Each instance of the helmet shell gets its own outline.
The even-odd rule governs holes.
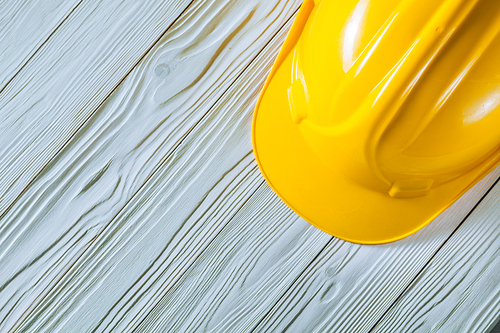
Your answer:
[[[416,232],[435,218],[500,163],[500,38],[500,0],[305,0],[260,95],[254,114],[252,133],[254,151],[258,165],[266,181],[285,203],[308,222],[330,234],[348,241],[365,244],[379,244],[397,240]]]
[[[300,91],[291,97],[305,100],[299,126],[304,137],[311,147],[326,164],[339,169],[352,179],[380,191],[390,191],[395,183],[419,184],[415,190],[415,195],[426,194],[419,189],[422,182],[435,186],[447,182],[482,163],[498,150],[500,115],[500,2],[495,0],[438,0],[434,1],[362,0],[322,1],[313,10],[296,49],[295,60],[296,71],[303,87],[305,97],[300,96]],[[339,156],[344,162],[338,164]]]

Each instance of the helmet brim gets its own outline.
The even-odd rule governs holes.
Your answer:
[[[292,119],[289,106],[287,91],[290,85],[293,48],[299,36],[289,35],[287,54],[280,54],[262,91],[254,113],[252,134],[254,153],[260,169],[269,185],[288,206],[309,223],[329,234],[344,240],[361,244],[378,244],[396,241],[414,233],[428,224],[496,166],[499,162],[483,164],[450,182],[434,187],[427,196],[412,198],[393,198],[387,193],[378,192],[354,182],[338,172],[332,171],[333,167],[327,167],[305,142],[296,123]]]

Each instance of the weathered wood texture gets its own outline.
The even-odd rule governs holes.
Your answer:
[[[70,13],[82,0],[57,0],[53,1],[35,0],[17,0],[15,1],[0,1],[0,91],[2,91],[6,85],[27,62],[40,47],[66,18]]]
[[[2,120],[0,124],[0,217],[23,191],[23,190],[61,149],[118,84],[125,75],[133,68],[144,54],[189,4],[190,0],[145,1],[125,0],[90,1],[86,0],[80,4],[5,88],[0,94],[0,109],[2,113]]]
[[[369,332],[384,313],[410,283],[473,207],[500,175],[499,167],[446,211],[421,231],[403,240],[389,244],[373,246],[351,245],[334,239],[322,253],[266,317],[259,327],[258,332],[278,331],[303,332],[321,332],[325,331],[340,332]]]
[[[483,332],[492,329],[500,316],[500,184],[497,184],[479,206],[448,241],[418,276],[416,280],[391,309],[376,328],[375,332]]]
[[[161,301],[142,324],[138,332],[251,332],[265,315],[321,251],[332,237],[313,227],[293,213],[285,204],[277,199],[266,183],[252,197],[195,262],[179,283],[163,297]]]
[[[136,317],[125,311],[135,303],[138,319],[146,310],[140,302],[154,302],[154,289],[163,286],[154,285],[157,273],[175,280],[176,275],[161,271],[170,264],[154,260],[170,242],[174,251],[181,251],[185,245],[177,244],[179,235],[193,231],[198,235],[185,246],[188,258],[208,244],[211,232],[192,229],[199,218],[215,231],[224,226],[224,214],[231,214],[259,182],[254,182],[239,191],[229,192],[250,170],[238,176],[250,161],[251,147],[248,126],[252,106],[247,105],[243,111],[238,111],[247,100],[243,99],[228,109],[231,121],[224,126],[211,116],[197,127],[196,135],[185,138],[247,66],[293,14],[300,3],[296,1],[224,1],[212,2],[196,1],[142,61],[59,156],[44,171],[7,213],[0,230],[1,269],[9,273],[0,277],[0,296],[5,303],[1,310],[4,317],[1,327],[20,326],[20,331],[67,330],[77,322],[80,329],[109,329],[117,325],[132,325]],[[221,213],[204,221],[204,210],[213,209],[223,203],[213,203],[227,195],[231,193]],[[159,172],[125,209],[121,210],[161,163]],[[284,31],[270,46],[276,53],[285,35]],[[189,262],[175,261],[173,266],[181,270]],[[267,53],[265,64],[269,67],[275,54]],[[158,238],[144,238],[150,228]],[[261,81],[265,78],[266,72],[261,70],[256,73]],[[250,168],[255,177],[259,174],[253,164]],[[236,100],[234,92],[225,102]],[[258,93],[258,87],[252,87],[252,96]],[[142,286],[136,280],[142,276],[145,282]],[[191,147],[188,154],[180,148]],[[160,265],[161,269],[144,265]]]
[[[399,242],[377,246],[360,246],[334,239],[298,218],[276,197],[262,179],[251,153],[250,122],[257,96],[301,0],[222,0],[211,2],[195,0],[151,50],[147,50],[183,9],[188,2],[110,2],[94,4],[85,1],[71,14],[0,95],[0,106],[8,115],[6,124],[0,124],[0,142],[12,144],[1,152],[0,186],[2,219],[0,233],[0,331],[33,332],[188,332],[192,331],[263,332],[369,332],[379,321],[381,330],[395,330],[399,313],[414,313],[417,317],[400,322],[411,330],[423,312],[425,318],[447,323],[446,316],[457,316],[459,311],[412,307],[410,294],[428,304],[437,298],[448,305],[455,301],[446,290],[463,288],[457,309],[481,303],[481,315],[489,321],[498,305],[479,289],[487,283],[489,293],[498,293],[500,281],[490,278],[497,265],[498,240],[477,224],[486,217],[491,229],[495,213],[485,208],[465,222],[456,235],[450,236],[500,175],[498,168],[425,229]],[[463,242],[462,228],[468,225],[476,241]],[[109,98],[105,99],[145,52],[149,51]],[[470,252],[454,252],[450,241],[458,237],[454,246],[465,243]],[[436,294],[424,289],[428,286],[443,285],[453,281]],[[491,193],[484,207],[492,207],[497,189]],[[478,245],[480,239],[489,240],[490,247]],[[447,267],[442,276],[439,267]]]
[[[252,199],[242,208],[242,212],[266,210],[265,216],[269,217],[262,225],[249,213],[244,220],[236,219],[230,223],[228,230],[235,229],[229,236],[219,236],[170,293],[165,296],[143,325],[143,332],[156,331],[204,331],[208,327],[217,327],[217,331],[295,332],[368,332],[434,253],[500,174],[500,167],[426,228],[413,236],[395,243],[376,246],[357,245],[328,237],[317,229],[303,230],[294,237],[288,236],[290,246],[285,249],[261,250],[253,260],[248,259],[252,250],[250,244],[272,244],[279,234],[303,228],[303,221],[294,214],[278,217],[272,212],[279,211],[280,201],[267,186],[257,201]],[[269,309],[268,314],[262,320],[256,330],[252,329],[263,309]],[[249,276],[260,279],[258,283],[245,284]],[[250,238],[242,241],[236,236],[238,232]],[[312,263],[307,263],[301,255],[307,255]],[[305,271],[299,274],[294,271],[297,266]],[[278,292],[287,292],[281,297],[275,297]],[[302,243],[300,236],[311,238]]]

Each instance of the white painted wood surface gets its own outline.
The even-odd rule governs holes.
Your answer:
[[[262,322],[256,332],[280,331],[301,332],[371,332],[372,328],[381,318],[395,300],[415,278],[419,272],[453,232],[459,224],[500,175],[500,167],[462,197],[455,204],[422,230],[413,235],[395,243],[373,246],[364,246],[351,244],[334,239],[287,292]],[[395,330],[392,332],[408,332]]]
[[[362,246],[335,239],[323,238],[324,234],[315,229],[297,233],[302,236],[311,235],[311,240],[294,247],[298,237],[290,237],[290,248],[285,250],[269,251],[251,261],[247,259],[249,246],[234,246],[229,254],[214,255],[224,252],[237,233],[214,241],[215,247],[199,259],[185,276],[150,315],[152,323],[144,324],[143,332],[154,331],[200,331],[216,322],[224,323],[215,330],[271,332],[368,332],[391,304],[411,281],[440,245],[500,174],[500,168],[437,220],[414,236],[392,244],[373,246]],[[273,243],[276,228],[284,228],[278,234],[301,228],[305,222],[292,214],[285,219],[273,216],[281,202],[266,186],[258,201],[251,200],[241,210],[248,211],[264,206],[270,219],[243,243],[252,244]],[[253,232],[255,220],[249,213],[243,221],[236,219],[224,230],[249,225],[244,229]],[[253,317],[256,309],[267,308],[269,313],[260,321]],[[249,275],[261,278],[260,283],[244,285]],[[301,264],[296,256],[309,254],[310,263]],[[271,295],[277,290],[288,291],[278,300]],[[295,264],[305,271],[300,274],[294,274]],[[254,331],[252,324],[260,323]],[[221,311],[225,316],[216,313]],[[289,256],[293,259],[285,261]]]
[[[0,92],[4,89],[7,84],[28,61],[33,55],[77,6],[82,0],[54,0],[50,1],[38,0],[18,0],[14,1],[0,1]]]
[[[201,119],[241,72],[296,10],[300,3],[296,1],[269,2],[221,1],[213,3],[200,1],[194,3],[129,76],[67,148],[40,176],[5,216],[1,232],[0,253],[2,266],[9,274],[1,277],[1,296],[10,303],[1,310],[9,317],[4,321],[5,327],[17,326],[19,317],[43,307],[44,303],[37,305],[44,297],[53,302],[47,293],[57,283],[70,267],[77,268],[76,262],[85,250],[101,246],[98,237],[105,242],[116,232],[115,226],[125,223],[129,226],[135,225],[144,217],[129,218],[124,222],[117,222],[113,219],[150,176]],[[185,205],[176,206],[182,217],[190,214],[190,204],[197,204],[196,197],[179,198],[183,186],[192,181],[197,195],[205,195],[200,189],[210,184],[211,175],[217,179],[234,165],[227,163],[217,170],[222,174],[205,175],[203,186],[198,186],[199,174],[192,180],[189,176],[202,165],[194,158],[180,169],[186,173],[187,181],[179,183],[173,167],[167,168],[168,185],[177,184],[182,187],[171,197],[164,193],[157,198],[176,203],[186,201]],[[251,152],[248,131],[235,133],[244,138],[248,148],[242,150],[236,145],[237,162]],[[87,305],[103,316],[108,309],[104,303],[99,307],[89,300]],[[159,222],[149,216],[137,237]],[[157,245],[163,248],[173,227],[169,226]],[[171,205],[162,201],[156,212],[161,219],[165,213],[161,205]],[[228,141],[227,131],[220,133],[219,144]],[[122,252],[112,241],[110,250]],[[87,280],[97,285],[97,277]],[[246,117],[250,114],[251,107],[246,108]],[[278,50],[280,44],[274,43],[274,50]],[[156,196],[147,191],[143,196]],[[254,86],[253,94],[258,94],[258,88]],[[114,299],[106,295],[105,299],[110,302]],[[268,55],[267,66],[273,59]],[[266,76],[260,72],[261,81]],[[185,169],[187,165],[196,169]],[[105,229],[111,226],[108,234]]]
[[[146,2],[121,1],[83,2],[65,18],[49,20],[56,32],[25,45],[42,45],[21,70],[0,94],[0,108],[8,121],[0,124],[0,142],[5,144],[0,153],[0,311],[0,331],[13,332],[251,332],[367,332],[374,328],[386,332],[408,331],[419,325],[455,322],[454,331],[465,332],[463,326],[483,331],[495,323],[500,283],[494,276],[500,244],[479,221],[492,228],[499,212],[494,209],[500,195],[495,188],[471,216],[459,225],[500,175],[498,168],[425,229],[401,242],[377,246],[360,246],[334,239],[299,219],[276,197],[262,179],[251,153],[250,122],[256,98],[298,7],[300,0],[240,0],[194,1]],[[65,10],[46,10],[54,17],[63,17]],[[461,317],[466,307],[478,310]],[[415,308],[413,298],[428,306]],[[458,298],[447,290],[462,290]]]
[[[2,122],[0,122],[0,217],[28,185],[69,140],[148,50],[189,4],[189,0],[142,1],[128,0],[113,0],[99,1],[83,0],[81,3],[13,79],[9,83],[0,94],[0,109],[2,113]]]
[[[265,315],[329,241],[331,237],[315,228],[298,217],[281,202],[276,199],[266,183],[252,197],[195,262],[179,283],[163,297],[161,301],[142,324],[138,332],[197,332],[201,331],[234,332],[251,332]]]
[[[374,332],[447,332],[485,332],[491,330],[500,316],[500,182],[492,190],[489,194],[465,221],[419,275],[415,281],[393,306],[376,328]]]

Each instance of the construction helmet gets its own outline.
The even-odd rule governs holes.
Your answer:
[[[500,0],[305,0],[265,84],[256,107],[253,122],[253,142],[256,159],[266,180],[283,201],[307,221],[329,234],[355,243],[372,244],[395,241],[415,232],[431,221],[500,163]]]

